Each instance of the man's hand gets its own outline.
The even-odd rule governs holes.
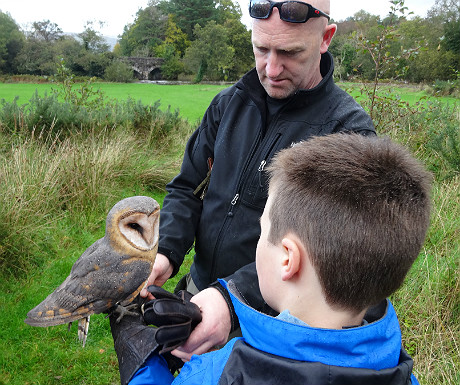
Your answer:
[[[200,292],[193,297],[191,301],[198,305],[201,311],[202,321],[196,327],[186,342],[181,346],[170,353],[184,361],[189,361],[193,354],[201,354],[210,351],[215,347],[226,343],[231,329],[231,321],[229,308],[225,300],[218,290],[214,288],[209,288]]]
[[[162,286],[170,277],[173,271],[173,267],[168,258],[162,254],[158,253],[156,257],[152,271],[148,279],[146,287],[151,285]],[[150,300],[154,299],[153,295],[144,288],[139,295]]]

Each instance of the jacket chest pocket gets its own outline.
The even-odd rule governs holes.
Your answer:
[[[269,144],[265,146],[258,156],[255,157],[251,163],[248,174],[247,183],[244,184],[242,194],[242,200],[244,204],[258,208],[263,210],[268,196],[268,174],[265,169],[271,160],[271,158],[280,150],[282,134],[278,133],[270,142]]]

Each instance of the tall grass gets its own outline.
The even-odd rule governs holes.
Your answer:
[[[413,357],[415,362],[414,370],[422,384],[460,384],[460,221],[460,177],[441,183],[436,183],[433,190],[434,207],[430,229],[423,250],[408,276],[404,285],[394,296],[393,301],[400,320],[405,347]]]
[[[61,104],[53,97],[36,97],[35,102],[24,108],[13,103],[5,104],[0,116],[2,143],[0,154],[0,183],[2,190],[0,203],[0,269],[28,271],[28,267],[48,257],[42,251],[53,246],[56,223],[67,217],[83,218],[92,213],[103,214],[108,208],[108,202],[113,202],[127,186],[151,189],[164,186],[177,172],[179,160],[176,155],[179,147],[184,145],[184,137],[191,132],[191,126],[180,119],[176,113],[159,111],[158,105],[146,106],[130,101],[113,105],[111,115],[105,115],[109,124],[103,125],[100,119],[91,120],[91,113],[78,124],[78,117],[86,111],[84,107],[77,109],[67,104]],[[68,116],[69,110],[76,113],[73,118],[63,122],[62,116]]]
[[[27,271],[32,259],[37,259],[37,251],[49,244],[49,237],[36,237],[37,233],[45,234],[53,228],[54,224],[62,218],[64,212],[54,207],[56,202],[47,198],[58,195],[62,186],[55,178],[56,171],[60,166],[60,161],[43,146],[36,148],[34,138],[29,138],[21,143],[13,142],[10,149],[1,157],[2,161],[0,165],[0,183],[2,187],[2,193],[0,197],[0,248],[0,266],[7,269],[14,268]],[[27,254],[30,258],[24,258]]]
[[[47,296],[67,275],[73,263],[88,246],[103,235],[106,212],[115,202],[126,196],[138,194],[152,195],[162,203],[165,183],[178,171],[185,142],[193,128],[176,113],[155,103],[148,105],[132,100],[112,102],[110,109],[85,110],[90,117],[79,118],[83,111],[49,97],[38,96],[35,106],[46,105],[37,117],[33,101],[25,106],[13,101],[3,103],[0,113],[0,240],[0,339],[5,342],[0,352],[0,384],[118,384],[118,367],[107,320],[101,315],[92,317],[87,346],[83,350],[77,340],[75,325],[69,333],[64,325],[47,328],[33,328],[22,323],[28,311]],[[400,318],[404,345],[414,358],[416,374],[422,384],[459,384],[460,379],[460,171],[457,166],[459,133],[458,106],[430,103],[423,107],[407,106],[396,101],[388,104],[381,119],[380,134],[389,136],[408,147],[435,174],[432,221],[424,247],[401,289],[392,298]],[[179,276],[167,286],[171,291],[178,277],[188,269],[190,262],[189,257]]]
[[[403,286],[392,298],[400,320],[404,345],[415,360],[414,371],[422,384],[460,384],[460,174],[458,145],[460,141],[460,114],[459,105],[442,104],[435,102],[421,108],[412,108],[399,105],[389,108],[381,120],[386,122],[381,128],[381,134],[387,135],[406,146],[433,172],[434,182],[432,194],[433,208],[430,226],[423,249],[411,270]]]

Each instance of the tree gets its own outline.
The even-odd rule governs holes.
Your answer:
[[[169,80],[177,80],[179,74],[184,73],[184,65],[181,59],[180,53],[178,52],[172,44],[166,44],[159,45],[156,50],[156,55],[164,59],[164,62],[161,67],[161,73],[163,78]]]
[[[108,52],[104,53],[99,53],[88,51],[84,49],[80,53],[80,54],[69,66],[74,74],[82,76],[96,77],[103,78],[105,73],[106,68],[110,65],[113,60],[113,54]]]
[[[168,0],[170,1],[163,0],[161,7],[169,14],[174,14],[179,28],[185,33],[186,33],[190,41],[194,40],[194,29],[197,24],[201,27],[204,27],[211,20],[218,21],[218,14],[215,2],[214,0]]]
[[[360,52],[370,56],[373,64],[373,80],[370,86],[364,83],[360,92],[367,94],[369,100],[368,104],[369,114],[373,120],[377,130],[382,124],[383,110],[387,109],[389,105],[395,101],[391,96],[387,97],[376,94],[383,76],[394,79],[398,76],[398,67],[403,62],[410,59],[413,54],[418,53],[418,48],[406,50],[400,46],[400,35],[398,34],[397,25],[402,19],[397,17],[399,13],[404,17],[407,7],[404,6],[404,0],[390,0],[391,6],[390,18],[381,25],[378,25],[378,35],[374,38],[370,38],[362,34],[357,35],[357,46]]]
[[[375,94],[375,90],[380,79],[385,78],[396,78],[401,76],[403,71],[407,70],[406,66],[401,65],[406,63],[420,47],[406,48],[401,44],[401,38],[398,28],[401,22],[405,20],[405,14],[408,8],[404,6],[404,0],[390,0],[390,7],[391,11],[386,19],[381,23],[368,29],[366,32],[353,33],[358,50],[358,55],[357,60],[361,61],[358,66],[361,70],[361,73],[366,79],[373,80],[374,86],[372,93]]]
[[[168,19],[167,14],[154,2],[150,2],[148,7],[139,10],[136,15],[135,21],[131,24],[124,27],[124,31],[119,41],[122,55],[127,56],[153,56],[154,54],[155,47],[163,42]]]
[[[122,52],[121,47],[119,42],[117,42],[114,46],[113,50],[112,51],[116,57],[118,57],[122,56]]]
[[[229,72],[233,65],[234,54],[235,50],[228,43],[228,37],[226,28],[221,25],[217,25],[215,21],[210,21],[204,28],[197,24],[194,30],[195,39],[187,50],[184,59],[185,66],[196,74],[196,81],[198,82],[205,78],[211,80],[227,80]]]
[[[404,49],[411,49],[418,46],[422,48],[414,55],[413,60],[406,63],[408,69],[405,75],[405,80],[413,82],[417,82],[429,80],[434,76],[437,69],[443,65],[443,63],[433,66],[433,60],[439,60],[440,55],[436,48],[439,44],[439,39],[442,28],[439,28],[427,20],[420,17],[415,18],[401,22],[398,28],[398,34],[401,36],[399,42]],[[431,51],[430,55],[427,51]]]
[[[354,71],[354,62],[357,55],[356,48],[352,42],[347,35],[342,34],[334,37],[331,42],[329,49],[334,58],[334,76],[340,80],[345,80],[352,76]],[[338,26],[339,30],[342,27]]]
[[[460,19],[444,24],[444,38],[442,43],[446,51],[451,51],[456,54],[460,54]]]
[[[451,23],[449,22],[454,22],[458,20],[460,15],[460,3],[456,0],[436,0],[435,4],[427,13],[427,19],[437,20],[441,25],[444,22]]]
[[[418,55],[408,72],[408,80],[416,82],[433,82],[436,80],[456,80],[458,72],[460,71],[460,6],[457,1],[451,0],[437,0],[435,5],[429,10],[425,19],[409,21],[401,25],[403,36],[411,36],[416,35],[423,36],[426,43],[426,49]],[[408,30],[412,23],[416,22],[417,26],[413,26],[412,30]]]
[[[454,71],[451,71],[451,76],[454,80],[460,71],[460,5],[458,1],[450,0],[437,0],[436,4],[432,9],[433,14],[437,15],[438,14],[444,16],[443,31],[443,38],[441,42],[441,48],[450,53],[454,56],[454,63],[452,63],[454,67]],[[446,11],[443,9],[447,6]]]
[[[364,51],[357,49],[360,44],[360,39],[365,36],[367,41],[374,41],[380,33],[381,25],[380,17],[371,14],[363,10],[360,10],[343,22],[338,23],[338,27],[337,34],[332,41],[329,50],[333,55],[336,62],[336,68],[335,75],[340,79],[346,79],[352,76],[358,75],[367,79],[372,79],[373,75],[374,64],[371,56]]]
[[[364,32],[368,31],[367,30],[380,24],[380,17],[375,15],[373,15],[363,10],[359,10],[361,11],[356,12],[352,18],[353,21],[355,21],[359,29],[360,29]]]
[[[108,51],[109,47],[101,33],[97,31],[94,27],[94,21],[87,21],[83,32],[79,33],[78,36],[82,41],[84,49],[91,52],[96,53],[102,53]],[[100,27],[102,27],[104,23],[103,22],[99,22]]]
[[[180,57],[183,57],[187,48],[190,46],[190,42],[187,38],[187,36],[176,24],[174,19],[175,19],[174,15],[169,15],[167,25],[165,38],[164,43],[174,46],[175,51],[179,54]]]
[[[55,57],[52,45],[44,41],[37,40],[30,36],[26,41],[21,51],[16,58],[18,71],[23,74],[42,75],[51,75],[54,73],[55,65]]]
[[[33,38],[40,41],[44,41],[50,43],[58,40],[63,37],[63,32],[59,26],[55,23],[50,22],[50,20],[46,20],[42,21],[34,22],[33,21],[31,34]]]
[[[58,56],[56,48],[56,44],[64,38],[56,24],[47,20],[42,22],[34,22],[32,25],[32,30],[27,33],[27,37],[21,50],[16,59],[18,71],[24,74],[28,74],[45,76],[53,75],[55,71],[55,65]]]
[[[255,65],[253,51],[251,40],[251,32],[246,29],[246,26],[241,23],[240,19],[230,18],[225,22],[224,26],[227,32],[228,40],[228,45],[234,49],[234,58],[232,66],[229,68],[228,79],[232,80],[237,79]]]
[[[215,21],[219,24],[224,24],[228,21],[233,20],[240,21],[242,16],[241,8],[239,4],[235,1],[229,0],[215,0],[215,5],[217,16]]]
[[[187,35],[178,27],[174,21],[174,15],[169,15],[167,25],[165,38],[164,42],[155,48],[155,55],[164,59],[165,60],[162,66],[161,70],[163,77],[169,80],[176,80],[179,74],[184,71],[184,66],[181,60],[185,53],[186,49],[190,46],[190,42],[187,38]]]
[[[0,73],[13,73],[16,71],[15,60],[17,56],[20,52],[24,44],[25,39],[23,34],[16,23],[9,14],[6,14],[0,11]]]
[[[441,26],[443,32],[438,35],[441,37],[441,48],[443,48],[447,51],[451,51],[455,54],[460,54],[460,3],[456,0],[436,0],[435,4],[428,12],[428,18],[432,23]]]
[[[33,22],[31,30],[26,33],[26,40],[16,60],[18,71],[25,74],[42,75],[54,75],[56,68],[56,63],[60,57],[65,57],[70,60],[75,59],[79,56],[81,49],[81,44],[72,37],[64,35],[56,23],[53,23],[48,20]]]

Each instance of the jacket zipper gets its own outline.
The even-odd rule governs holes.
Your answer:
[[[233,217],[233,210],[238,201],[240,195],[239,192],[240,191],[243,177],[245,174],[255,154],[259,144],[261,141],[261,133],[260,130],[256,140],[255,141],[247,160],[241,173],[240,174],[235,194],[231,200],[229,209],[220,229],[213,252],[212,257],[212,262],[210,279],[211,283],[217,279],[216,274],[216,252],[219,250],[222,238],[222,235],[227,227],[229,218]]]
[[[241,172],[235,193],[230,204],[229,210],[220,230],[217,238],[216,245],[213,252],[212,258],[211,277],[211,283],[217,279],[216,274],[216,256],[221,244],[222,237],[223,231],[228,227],[229,219],[233,217],[233,211],[239,199],[240,195],[239,191],[241,190],[243,177],[245,175],[248,168],[258,149],[260,144],[263,140],[261,136],[262,127],[260,131],[256,141],[257,145],[254,145],[242,172]],[[270,154],[273,148],[281,136],[278,132],[275,136],[266,153],[267,157]],[[271,120],[275,127],[279,117],[287,105],[285,105],[278,113],[276,119]],[[259,182],[261,179],[261,172],[260,170],[262,166],[262,172],[267,160],[263,160],[259,166]]]
[[[239,191],[241,190],[243,177],[247,170],[251,161],[255,155],[258,146],[255,146],[255,148],[252,152],[244,168],[244,170],[241,174],[238,182],[236,192],[231,201],[230,206],[225,219],[222,225],[221,229],[217,238],[216,245],[214,249],[212,262],[211,273],[211,282],[217,280],[216,273],[217,268],[216,265],[217,258],[214,256],[216,256],[221,244],[222,236],[229,223],[229,220],[234,216],[233,211],[239,201],[240,195]],[[265,153],[264,158],[265,158],[269,156],[281,136],[280,134],[276,134]],[[267,162],[265,159],[263,159],[259,165],[257,170],[258,174],[259,184],[262,185],[262,173]]]
[[[231,203],[230,209],[227,215],[227,216],[232,217],[233,215],[233,209],[237,202],[239,198],[239,194],[237,192],[236,194],[232,200]]]
[[[265,154],[264,158],[259,165],[258,169],[258,173],[259,187],[262,188],[265,186],[262,183],[262,175],[264,170],[267,163],[267,159],[270,155],[272,153],[273,149],[280,138],[282,134],[277,134],[275,137],[268,150]]]
[[[258,169],[258,173],[259,187],[262,188],[264,187],[262,183],[262,174],[264,170],[266,163],[267,163],[265,159],[263,160],[262,160],[260,164]]]

